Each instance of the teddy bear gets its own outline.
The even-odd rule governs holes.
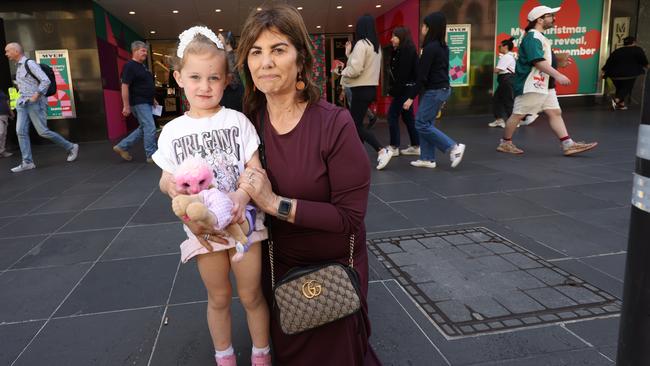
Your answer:
[[[248,248],[248,236],[255,224],[255,215],[250,213],[247,208],[247,219],[242,224],[236,223],[231,223],[233,203],[227,195],[213,186],[214,175],[211,167],[205,160],[199,157],[189,157],[180,164],[174,175],[177,190],[189,192],[189,195],[178,195],[172,201],[172,211],[185,222],[190,221],[221,230],[225,230],[236,242],[236,253],[232,259],[239,262]]]

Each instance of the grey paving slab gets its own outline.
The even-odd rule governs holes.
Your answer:
[[[23,355],[16,361],[15,366],[47,365],[147,365],[160,323],[163,309],[158,308],[135,310],[69,318],[55,319],[49,322]]]
[[[152,364],[163,366],[167,365],[182,366],[214,364],[214,348],[207,325],[205,315],[206,303],[193,304],[170,306],[167,313],[168,324],[162,327],[156,347],[153,353]],[[233,347],[237,355],[238,365],[250,365],[250,357],[251,343],[242,306],[236,298],[232,304],[231,309],[233,328],[232,337]]]
[[[626,261],[627,253],[622,253],[618,254],[615,254],[595,257],[581,258],[580,261],[609,275],[621,281],[625,280],[624,279],[625,271],[625,265]]]
[[[97,263],[57,312],[56,317],[135,308],[151,306],[164,305],[168,297],[179,260],[176,254],[164,256],[141,258]]]
[[[407,218],[411,222],[420,227],[427,227],[475,222],[481,221],[483,218],[467,210],[460,206],[446,200],[440,199],[429,199],[425,200],[390,204],[390,205]]]
[[[473,194],[478,194],[507,191],[515,189],[521,189],[533,187],[541,187],[545,184],[538,183],[523,176],[514,174],[504,173],[499,174],[483,175],[477,178],[472,176],[456,177],[453,176],[446,179],[432,179],[422,184],[434,192],[445,197],[450,197]]]
[[[582,185],[578,185],[568,188],[574,191],[578,192],[600,199],[604,199],[620,205],[622,206],[629,205],[631,201],[632,183],[630,180],[623,180],[625,181],[597,183]]]
[[[512,290],[508,292],[498,293],[493,298],[511,312],[516,313],[531,313],[544,310],[544,306],[539,302],[530,296],[528,296],[524,291]]]
[[[178,304],[201,301],[207,301],[207,292],[204,286],[199,272],[197,266],[196,261],[192,261],[180,265],[178,273],[175,279],[171,297],[170,300],[170,304]],[[236,296],[236,286],[233,286],[233,296]]]
[[[90,264],[78,264],[61,267],[10,271],[3,273],[0,277],[0,291],[3,299],[0,303],[0,322],[15,322],[29,320],[44,319],[48,318],[64,299],[90,266]]]
[[[70,176],[65,176],[61,177],[56,177],[43,181],[20,194],[15,197],[19,199],[36,199],[38,198],[43,199],[51,197],[56,197],[71,186],[72,186],[83,180],[84,177]]]
[[[617,208],[593,210],[581,211],[566,213],[577,220],[595,226],[607,229],[625,236],[627,236],[629,232],[631,208],[630,204],[625,206]]]
[[[518,197],[514,197],[509,194],[501,193],[489,193],[478,195],[454,198],[453,201],[474,212],[491,219],[496,220],[501,220],[553,214],[554,212],[539,205],[527,201]]]
[[[543,288],[537,289],[526,290],[525,293],[543,305],[548,308],[555,308],[568,307],[572,306],[577,305],[576,301],[551,288]]]
[[[614,363],[601,355],[597,350],[591,349],[587,349],[583,350],[579,350],[566,352],[561,352],[538,356],[518,359],[506,360],[502,360],[495,362],[477,364],[476,366],[498,366],[502,365],[511,366],[517,366],[521,365],[532,366],[565,366],[569,365],[574,366],[603,366],[614,365]]]
[[[604,290],[622,300],[623,288],[623,281],[615,278],[610,275],[579,260],[567,260],[565,261],[561,261],[555,262],[555,265],[568,272],[579,277],[588,282]]]
[[[583,210],[589,210],[619,207],[617,203],[592,197],[588,195],[565,188],[559,187],[549,188],[537,189],[508,193],[512,195],[546,208],[560,212],[569,212]]]
[[[26,214],[40,206],[43,205],[46,200],[36,199],[31,200],[9,201],[0,202],[0,217],[11,217],[20,216]]]
[[[46,236],[31,236],[31,237],[0,239],[0,271],[8,268],[16,262],[35,246],[46,238]]]
[[[114,229],[112,230],[104,230],[79,233],[61,234],[55,234],[36,246],[31,250],[17,263],[11,268],[24,268],[31,267],[54,266],[73,264],[82,262],[95,261],[117,234],[118,230]]]
[[[138,188],[136,187],[128,190],[124,189],[117,191],[113,189],[91,205],[88,209],[101,209],[122,207],[129,206],[139,206],[143,204],[148,194],[152,192],[154,188]]]
[[[369,310],[372,332],[370,342],[381,361],[383,365],[446,365],[446,362],[418,325],[403,308],[402,301],[408,301],[407,305],[412,305],[411,301],[403,297],[403,292],[395,287],[394,282],[385,285],[380,283],[370,284],[368,298]],[[393,296],[397,292],[398,300]],[[406,338],[409,342],[403,342]]]
[[[376,185],[371,186],[371,191],[376,195],[384,202],[403,201],[408,200],[421,199],[433,197],[439,197],[429,190],[422,186],[413,182],[405,182],[403,183],[395,183]]]
[[[167,224],[160,224],[130,227],[124,228],[119,234],[101,259],[102,261],[107,260],[165,254],[180,253],[179,245],[186,239],[186,235],[182,227],[182,223],[169,223]]]
[[[368,205],[366,217],[365,219],[366,229],[368,233],[407,229],[417,227],[417,225],[411,222],[404,216],[387,205],[382,203],[383,204],[376,204]]]
[[[67,212],[65,213],[47,214],[23,216],[12,221],[10,225],[0,228],[0,238],[14,237],[30,235],[38,235],[52,233],[61,227],[77,213],[71,213]]]
[[[567,324],[566,327],[596,347],[615,346],[618,344],[618,340],[620,317],[610,317],[612,318],[600,319],[596,319]]]
[[[155,192],[151,195],[129,223],[131,225],[137,225],[150,224],[163,223],[178,222],[178,218],[173,213],[171,209],[171,199],[158,191],[153,191]]]
[[[553,248],[559,252],[572,256],[579,257],[617,252],[625,249],[627,242],[626,238],[619,234],[584,223],[563,215],[552,216],[508,221],[508,225],[517,231]]]
[[[79,211],[86,208],[101,196],[97,194],[92,195],[80,195],[60,196],[51,199],[41,206],[32,211],[32,213],[50,213],[70,211]]]
[[[103,195],[113,187],[116,181],[85,181],[72,186],[67,190],[61,193],[62,197],[73,195]]]
[[[617,351],[618,347],[616,346],[607,346],[603,347],[599,347],[597,348],[600,353],[612,360],[616,361],[617,359]]]
[[[0,344],[3,344],[0,348],[0,364],[5,365],[10,365],[18,356],[44,323],[44,321],[25,322],[24,323],[0,325]]]
[[[65,232],[110,228],[123,227],[138,208],[139,207],[122,207],[124,208],[101,209],[84,211],[83,215],[80,215],[76,217],[70,222],[60,229],[60,231]]]

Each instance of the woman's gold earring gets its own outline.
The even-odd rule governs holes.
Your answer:
[[[302,77],[300,73],[299,72],[297,79],[298,79],[295,86],[296,88],[296,90],[301,91],[305,89],[306,85],[302,79]]]

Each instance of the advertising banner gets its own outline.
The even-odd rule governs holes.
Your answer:
[[[57,90],[55,94],[48,97],[48,108],[47,113],[48,119],[53,119],[76,118],[76,112],[72,87],[72,81],[70,71],[68,50],[36,50],[35,55],[36,61],[47,65],[51,67],[55,75]]]
[[[623,39],[629,36],[630,17],[615,17],[613,24],[613,34],[612,45],[610,51],[611,52],[620,47],[623,46]]]
[[[449,48],[449,67],[450,85],[453,87],[469,85],[469,77],[470,70],[469,66],[470,58],[471,24],[447,24],[447,44]]]
[[[554,27],[545,31],[545,36],[551,40],[554,53],[567,53],[570,58],[567,66],[558,70],[572,81],[571,85],[564,86],[556,85],[558,95],[571,95],[602,94],[602,81],[600,77],[600,71],[606,55],[608,29],[607,24],[609,13],[610,0],[544,0],[543,5],[551,7],[561,7],[560,11],[556,14]],[[527,14],[536,6],[542,5],[542,1],[534,0],[497,0],[496,40],[495,49],[501,41],[515,36],[515,47],[524,36],[524,30],[528,23]],[[494,55],[498,57],[498,51]]]

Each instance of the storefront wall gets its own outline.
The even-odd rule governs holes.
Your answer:
[[[49,50],[68,49],[69,59],[76,110],[76,118],[49,120],[48,126],[73,141],[105,140],[107,136],[102,89],[102,85],[93,18],[93,1],[53,0],[26,1],[22,0],[1,0],[0,5],[0,16],[3,20],[6,42],[21,42],[28,57],[34,58],[34,50]],[[9,69],[13,80],[15,77],[15,64],[10,62]],[[3,90],[9,85],[2,85]]]
[[[396,26],[403,25],[410,29],[415,38],[419,38],[419,26],[424,16],[435,11],[441,11],[446,15],[448,24],[471,24],[471,53],[469,69],[470,75],[468,86],[455,87],[444,113],[448,115],[484,114],[491,113],[492,84],[496,41],[495,36],[497,0],[406,0],[397,7],[377,18],[377,29],[383,46],[389,46],[390,33]],[[639,45],[650,51],[650,39],[644,40],[642,34],[650,34],[650,24],[641,24],[641,28],[645,25],[649,30],[637,29],[637,14],[650,11],[650,6],[639,6],[639,0],[616,0],[611,2],[607,34],[604,28],[601,36],[608,40],[606,49],[602,50],[605,57],[610,53],[614,17],[630,17],[629,34],[639,37]],[[561,98],[563,105],[582,105],[587,106],[603,102],[603,98],[598,95],[565,97]],[[378,94],[378,112],[385,113],[390,99],[381,90]],[[576,0],[563,0],[560,6],[575,6]],[[639,100],[641,83],[639,82],[632,98]],[[545,1],[534,1],[541,4]]]

